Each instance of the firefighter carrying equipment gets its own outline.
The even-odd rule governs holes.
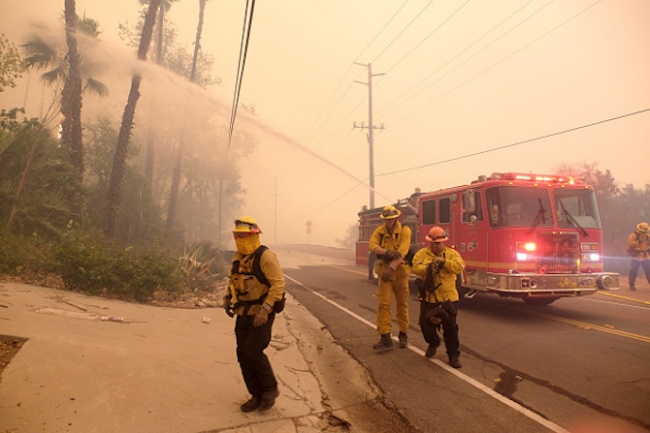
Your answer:
[[[388,219],[393,219],[397,218],[401,215],[401,211],[398,210],[395,206],[391,205],[386,205],[380,215],[380,218],[385,220]]]
[[[428,235],[426,236],[426,240],[430,242],[444,242],[448,240],[448,232],[440,227],[438,226],[433,226],[429,231]]]

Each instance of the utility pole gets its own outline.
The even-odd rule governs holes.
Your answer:
[[[384,129],[383,123],[378,127],[373,126],[373,118],[372,81],[372,77],[375,76],[385,75],[384,73],[372,75],[372,64],[370,63],[366,65],[361,63],[354,62],[354,64],[368,67],[368,82],[366,83],[354,80],[354,82],[368,86],[369,96],[368,98],[369,102],[369,125],[366,127],[363,121],[358,126],[355,120],[353,123],[353,129],[368,129],[368,135],[367,135],[369,147],[369,173],[370,199],[369,208],[372,209],[375,207],[375,190],[374,167],[374,148],[373,150],[374,142],[373,133],[374,129]]]

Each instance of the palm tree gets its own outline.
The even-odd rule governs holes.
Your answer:
[[[68,64],[65,53],[59,52],[56,47],[51,41],[47,41],[39,35],[34,35],[32,38],[22,45],[25,55],[25,64],[29,67],[39,70],[43,69],[52,68],[41,75],[41,79],[48,84],[53,85],[65,82],[66,77],[68,73]],[[79,67],[80,73],[84,82],[82,90],[91,92],[100,96],[106,96],[108,93],[107,87],[100,81],[95,79],[90,75],[93,71],[93,65],[88,62],[81,56],[79,59]],[[76,30],[92,38],[97,38],[99,34],[97,21],[90,18],[85,17],[81,19],[77,17],[76,24]]]
[[[61,133],[61,139],[62,145],[70,147],[71,161],[77,170],[79,185],[82,186],[84,167],[84,152],[82,140],[81,114],[82,100],[82,82],[79,67],[79,55],[77,50],[76,29],[77,16],[75,0],[65,0],[66,41],[68,48],[67,58],[68,62],[68,72],[62,92],[61,103],[61,113],[63,117]]]
[[[107,217],[105,229],[105,233],[110,239],[115,237],[119,209],[127,154],[131,130],[132,129],[136,106],[140,95],[139,90],[142,78],[136,71],[132,78],[131,86],[127,102],[124,111],[112,167],[109,185],[107,211]],[[138,59],[142,61],[146,60],[147,53],[151,42],[157,10],[160,5],[161,0],[151,0],[146,14],[139,46],[138,51]]]
[[[65,9],[64,13],[65,21],[66,40],[68,49],[65,54],[49,41],[45,41],[41,36],[37,35],[22,45],[26,54],[25,61],[26,65],[35,69],[49,69],[41,75],[41,79],[51,85],[64,85],[61,94],[61,113],[64,119],[61,125],[61,143],[70,150],[70,160],[77,170],[80,185],[83,179],[84,165],[84,157],[81,122],[82,92],[89,91],[100,96],[105,96],[109,93],[105,85],[91,76],[92,65],[84,60],[77,48],[77,31],[96,39],[99,34],[97,21],[85,17],[80,20],[76,14],[76,7],[75,0],[65,0]]]
[[[177,155],[173,174],[166,226],[167,233],[171,233],[174,227],[177,210],[180,184],[180,179],[182,170],[183,150],[183,142],[178,143]],[[204,17],[205,7],[207,0],[199,0],[200,9],[195,42],[194,52],[190,77],[190,81],[195,82],[196,70],[204,21]]]

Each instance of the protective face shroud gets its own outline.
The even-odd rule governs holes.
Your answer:
[[[237,246],[237,251],[243,255],[248,255],[253,253],[261,244],[260,238],[258,233],[256,233],[244,238],[235,238],[236,248]]]

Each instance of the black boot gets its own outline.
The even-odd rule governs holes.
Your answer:
[[[260,405],[260,398],[256,396],[253,396],[253,397],[241,405],[240,404],[240,409],[244,412],[251,412],[257,409]]]
[[[373,346],[374,349],[392,349],[393,347],[393,342],[391,338],[391,334],[389,333],[387,334],[382,334],[380,338],[380,341],[374,345]]]
[[[279,396],[279,392],[277,388],[269,391],[264,392],[261,397],[260,402],[258,409],[261,411],[265,411],[271,408],[274,404],[277,397]]]
[[[408,346],[408,337],[406,333],[402,332],[400,332],[399,335],[399,347],[402,348],[407,348]]]
[[[462,364],[460,363],[459,358],[458,356],[449,356],[449,364],[454,368],[459,369],[457,368],[462,368]]]

